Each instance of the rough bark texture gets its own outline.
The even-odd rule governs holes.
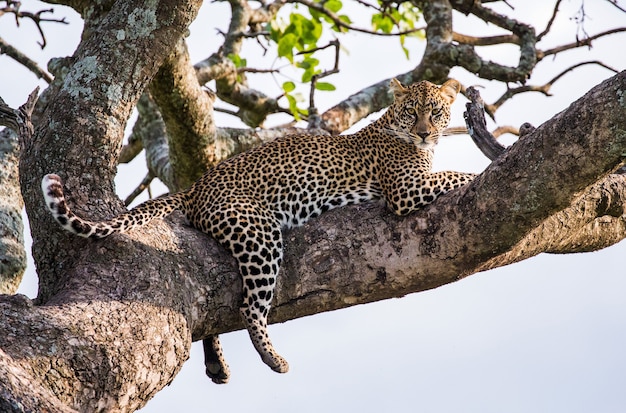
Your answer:
[[[189,188],[210,166],[214,165],[222,159],[215,159],[215,140],[216,128],[213,118],[213,96],[202,90],[197,80],[196,74],[190,62],[185,42],[182,38],[176,45],[174,51],[163,64],[151,84],[150,91],[156,102],[164,119],[168,133],[173,138],[168,140],[170,162],[174,171],[174,185],[169,188],[173,191]]]
[[[18,140],[15,132],[7,128],[0,132],[0,197],[3,201],[0,207],[0,294],[12,294],[16,292],[26,268],[26,253],[24,244],[23,225],[21,218],[21,212],[23,208],[23,202],[18,185]]]

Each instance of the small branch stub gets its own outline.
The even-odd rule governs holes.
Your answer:
[[[506,148],[498,142],[494,136],[487,130],[484,114],[484,103],[478,91],[473,87],[469,87],[466,92],[467,96],[470,100],[466,105],[466,112],[464,112],[464,116],[467,126],[468,132],[472,139],[485,156],[493,161],[506,151]]]

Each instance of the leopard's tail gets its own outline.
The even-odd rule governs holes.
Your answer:
[[[180,193],[161,198],[150,200],[128,211],[106,221],[95,222],[83,219],[75,215],[68,207],[64,197],[62,180],[58,175],[50,174],[43,177],[41,186],[47,208],[59,224],[68,231],[85,238],[103,238],[114,233],[124,232],[136,227],[146,224],[153,219],[166,216],[175,210],[184,210],[185,203],[184,194]]]

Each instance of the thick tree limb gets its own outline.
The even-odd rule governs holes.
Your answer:
[[[221,160],[215,157],[215,147],[216,127],[213,114],[213,102],[216,96],[206,93],[200,86],[197,80],[197,76],[191,64],[185,41],[181,38],[173,51],[161,67],[151,84],[150,89],[151,94],[158,106],[165,122],[168,135],[169,157],[174,173],[174,186],[169,188],[173,191],[187,188],[201,176],[209,167],[214,165]]]
[[[0,197],[3,201],[0,207],[0,294],[11,294],[15,293],[22,279],[26,266],[26,254],[24,242],[23,227],[21,212],[23,208],[23,201],[19,190],[18,169],[19,149],[16,133],[8,128],[0,131]]]
[[[22,210],[24,206],[19,186],[19,178],[18,163],[20,150],[19,137],[32,136],[33,126],[30,120],[37,97],[38,88],[29,97],[27,102],[17,110],[11,109],[0,97],[0,125],[8,127],[0,132],[0,198],[2,202],[0,209],[0,294],[14,294],[20,283],[26,267],[26,255],[23,231]],[[21,139],[22,146],[29,143],[25,139]]]

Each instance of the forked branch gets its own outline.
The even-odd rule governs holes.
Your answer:
[[[320,128],[321,120],[318,114],[318,111],[315,105],[314,96],[318,81],[323,78],[339,72],[340,43],[338,39],[334,39],[325,46],[299,53],[302,54],[306,54],[325,49],[329,47],[335,47],[334,64],[333,68],[312,76],[311,80],[308,116],[309,114],[309,128]]]
[[[33,13],[20,10],[21,2],[17,1],[7,0],[5,7],[0,8],[0,16],[9,13],[15,15],[16,24],[19,26],[21,18],[28,18],[34,22],[41,36],[41,42],[37,42],[43,50],[47,44],[47,41],[43,30],[41,26],[41,22],[52,22],[66,24],[70,24],[64,18],[60,19],[41,17],[45,13],[53,13],[55,9],[46,9]]]
[[[586,61],[575,64],[565,69],[543,85],[524,85],[507,89],[505,93],[492,104],[485,105],[485,109],[491,116],[507,101],[518,94],[529,92],[537,92],[542,93],[547,96],[551,96],[550,90],[553,85],[565,75],[580,67],[587,65],[595,65],[600,66],[616,74],[619,71],[602,62],[597,60]]]

